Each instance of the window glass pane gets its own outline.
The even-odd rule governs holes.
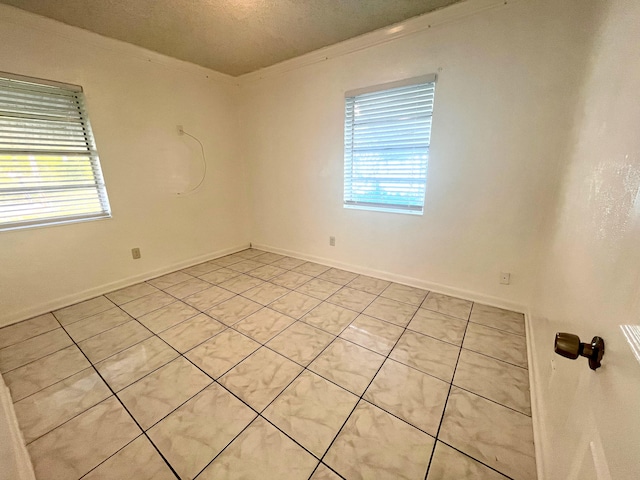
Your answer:
[[[346,207],[370,208],[378,210],[403,211],[410,213],[422,213],[424,204],[435,85],[434,80],[424,83],[414,84],[347,97],[345,104],[345,159],[344,202]]]
[[[36,80],[0,76],[0,230],[12,229],[110,217],[110,208],[91,129],[86,112],[82,92],[78,87],[40,83]]]

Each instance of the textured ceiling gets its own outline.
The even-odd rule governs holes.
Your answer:
[[[4,3],[72,25],[235,76],[250,72],[436,9],[461,0],[0,0]]]

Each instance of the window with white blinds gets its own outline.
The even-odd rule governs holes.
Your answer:
[[[0,73],[0,230],[12,229],[97,219],[110,217],[110,209],[99,160],[84,103],[84,99],[81,87],[33,79]]]
[[[436,75],[430,75],[345,93],[345,124],[344,207],[418,214],[423,214],[426,185]]]

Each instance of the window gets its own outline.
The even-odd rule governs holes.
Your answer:
[[[418,214],[423,214],[435,86],[435,74],[394,83],[347,92],[345,104],[345,146],[344,207]]]
[[[84,104],[84,99],[81,87],[33,79],[0,73],[0,230],[13,229],[90,220],[110,217],[110,209],[96,149]]]

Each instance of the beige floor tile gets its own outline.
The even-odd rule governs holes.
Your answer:
[[[184,353],[212,337],[225,330],[225,325],[204,314],[200,314],[196,316],[160,333],[159,336],[170,345],[181,353]]]
[[[97,363],[123,350],[152,336],[151,332],[135,320],[132,320],[78,343],[79,347],[92,363]]]
[[[466,300],[441,294],[430,292],[420,307],[464,320],[468,320],[471,310],[473,302]]]
[[[407,330],[400,339],[390,355],[390,358],[415,368],[423,372],[434,376],[446,382],[451,382],[460,349],[459,347]]]
[[[200,264],[189,267],[181,270],[182,272],[192,276],[199,277],[208,273],[218,270],[222,267],[209,262],[205,262]]]
[[[319,275],[330,269],[330,267],[312,262],[306,262],[292,269],[292,271],[314,277]]]
[[[101,296],[80,303],[54,311],[53,314],[62,325],[65,326],[79,320],[96,314],[114,307],[114,304],[105,297]]]
[[[386,478],[393,479],[424,480],[433,447],[435,442],[433,438],[367,402],[361,401],[345,425],[324,459],[325,463],[346,478],[373,479]]]
[[[160,289],[165,289],[177,284],[178,284],[186,281],[194,277],[183,272],[179,271],[160,276],[146,282]]]
[[[248,290],[242,293],[242,296],[262,305],[267,305],[291,291],[286,288],[270,283],[263,283],[263,284]]]
[[[355,279],[359,275],[352,272],[334,268],[330,268],[330,269],[317,276],[320,279],[325,280],[342,285],[345,285]]]
[[[127,349],[95,365],[96,368],[104,379],[115,392],[117,392],[156,369],[169,362],[178,356],[177,352],[157,337],[154,336]]]
[[[270,308],[284,314],[296,319],[300,318],[320,303],[320,300],[297,292],[291,292],[270,304]]]
[[[454,386],[451,390],[444,417],[439,438],[444,442],[516,480],[536,480],[536,469],[531,418]]]
[[[271,308],[264,308],[235,324],[233,328],[262,344],[267,342],[295,321],[294,319],[288,316],[270,309]]]
[[[329,303],[323,302],[300,319],[303,322],[338,336],[358,315],[357,312]]]
[[[271,264],[278,260],[285,258],[285,257],[286,256],[269,252],[268,252],[257,256],[253,257],[253,260],[266,264]]]
[[[267,265],[261,264],[261,266],[253,270],[248,273],[249,275],[260,279],[264,281],[268,281],[273,278],[286,272],[286,270],[281,268],[276,267],[271,265]]]
[[[265,282],[257,278],[248,275],[242,274],[224,282],[220,284],[220,287],[235,293],[240,294]]]
[[[306,448],[319,458],[324,454],[331,442],[357,402],[359,397],[308,371],[304,371],[265,411],[263,416]]]
[[[520,335],[525,335],[525,326],[524,315],[520,313],[475,303],[469,321]]]
[[[418,308],[409,304],[382,297],[377,297],[366,309],[363,313],[370,316],[404,327],[409,323]]]
[[[219,385],[213,384],[183,405],[149,430],[148,435],[179,475],[183,478],[193,478],[237,435],[255,418],[256,414]]]
[[[111,396],[106,400],[98,404],[30,444],[28,448],[37,478],[64,479],[79,478],[115,453],[138,436],[141,431],[115,397]]]
[[[60,325],[52,313],[48,313],[0,329],[0,349],[29,339],[33,337],[60,327]]]
[[[192,278],[184,282],[177,284],[165,289],[165,292],[177,298],[182,299],[193,294],[211,287],[210,283],[205,281],[198,278]]]
[[[470,322],[468,325],[463,344],[464,349],[465,348],[527,369],[527,358],[526,341],[525,337]]]
[[[309,476],[318,462],[315,458],[262,418],[257,418],[249,427],[238,436],[212,464],[208,466],[198,478],[202,480],[227,480],[246,479],[277,480],[285,479],[290,480],[306,480]]]
[[[65,327],[68,334],[72,337],[75,342],[79,342],[123,324],[132,320],[132,317],[119,308],[116,307],[73,323]]]
[[[504,476],[469,457],[459,452],[443,443],[438,441],[436,445],[427,480],[509,480]]]
[[[524,322],[522,314],[285,256],[250,248],[0,329],[0,369],[16,404],[16,410],[39,478],[173,478],[175,470],[183,478],[241,478],[333,480],[340,478],[412,478],[440,480],[471,478],[529,480],[535,478]],[[73,340],[94,360],[99,376]],[[140,430],[135,421],[148,431],[152,442]],[[439,426],[442,442],[434,442]],[[429,472],[426,467],[437,444]]]
[[[16,402],[47,387],[67,378],[82,370],[92,366],[75,344],[70,346],[11,371],[3,374],[3,379],[10,390],[13,401]]]
[[[359,315],[340,335],[340,337],[381,354],[387,355],[403,332],[403,329],[395,325],[364,315]]]
[[[381,296],[405,303],[418,306],[422,303],[429,291],[396,283],[391,283],[381,294]]]
[[[261,250],[252,248],[249,248],[236,253],[236,255],[242,258],[249,259],[251,259],[258,256],[263,254],[267,252]]]
[[[240,275],[240,272],[239,272],[225,268],[221,268],[219,269],[199,276],[199,278],[210,283],[218,285],[226,281],[236,277]]]
[[[146,430],[206,387],[213,381],[182,356],[163,366],[119,392],[118,396],[131,414],[138,422],[141,427]]]
[[[301,286],[309,281],[313,279],[313,277],[304,274],[291,271],[286,271],[286,272],[270,280],[273,283],[289,289],[295,289]]]
[[[243,260],[237,263],[232,264],[228,266],[229,269],[243,273],[247,273],[255,269],[263,266],[263,264],[258,262],[246,259],[248,260]]]
[[[156,292],[121,305],[120,307],[133,317],[137,318],[160,308],[174,302],[175,298],[161,291]]]
[[[374,300],[376,296],[362,291],[344,287],[326,300],[328,302],[359,312],[361,312],[369,306]]]
[[[216,379],[238,364],[261,346],[260,344],[241,334],[232,329],[228,329],[208,340],[185,354],[188,359],[204,371],[209,375]]]
[[[229,326],[230,326],[245,318],[249,315],[256,312],[262,308],[260,304],[240,296],[235,296],[230,299],[220,303],[205,312],[209,316]]]
[[[386,358],[374,352],[342,339],[338,338],[321,353],[308,367],[312,371],[333,382],[359,396],[363,393]]]
[[[62,328],[58,328],[16,344],[0,349],[0,373],[4,374],[9,371],[27,364],[62,349],[67,347],[73,343],[72,340]]]
[[[243,260],[243,258],[238,256],[232,255],[226,255],[228,256],[221,257],[210,261],[210,263],[224,267],[226,267],[235,263],[237,263]]]
[[[183,299],[184,302],[196,308],[201,311],[205,311],[224,301],[234,297],[233,293],[217,286],[212,286],[206,289],[189,296]]]
[[[301,265],[305,263],[305,261],[297,258],[289,257],[284,257],[272,263],[272,265],[285,269],[290,270]]]
[[[198,314],[198,310],[180,301],[177,301],[166,306],[142,316],[137,320],[154,333],[159,333],[184,321]]]
[[[455,345],[461,346],[467,324],[467,322],[462,320],[433,311],[420,308],[416,313],[407,327],[409,329]]]
[[[321,300],[325,300],[342,288],[342,285],[318,278],[314,278],[308,282],[298,287],[295,291],[317,298]]]
[[[120,289],[105,295],[110,300],[117,305],[121,305],[159,291],[157,288],[147,283],[144,282]]]
[[[282,392],[285,388],[302,370],[301,366],[264,347],[254,353],[223,376],[218,381],[257,411],[261,411]]]
[[[342,477],[339,476],[330,469],[323,464],[319,464],[316,470],[309,480],[340,480]]]
[[[354,289],[363,291],[367,293],[375,295],[379,295],[383,290],[389,286],[391,282],[375,278],[362,275],[360,275],[346,285]]]
[[[453,383],[459,387],[531,416],[528,370],[467,350],[463,349],[458,362]]]
[[[146,437],[142,435],[137,438],[93,470],[82,479],[85,480],[115,480],[129,478],[133,480],[175,480],[175,476]]]
[[[412,368],[391,360],[387,359],[363,397],[368,401],[435,437],[441,420],[449,390],[449,384]]]
[[[335,336],[301,322],[296,322],[267,343],[268,347],[301,365],[305,366],[309,364],[328,344],[332,342]]]
[[[26,443],[30,443],[45,434],[84,411],[104,400],[111,395],[109,388],[100,378],[93,368],[88,368],[15,403],[14,406],[17,418]]]

